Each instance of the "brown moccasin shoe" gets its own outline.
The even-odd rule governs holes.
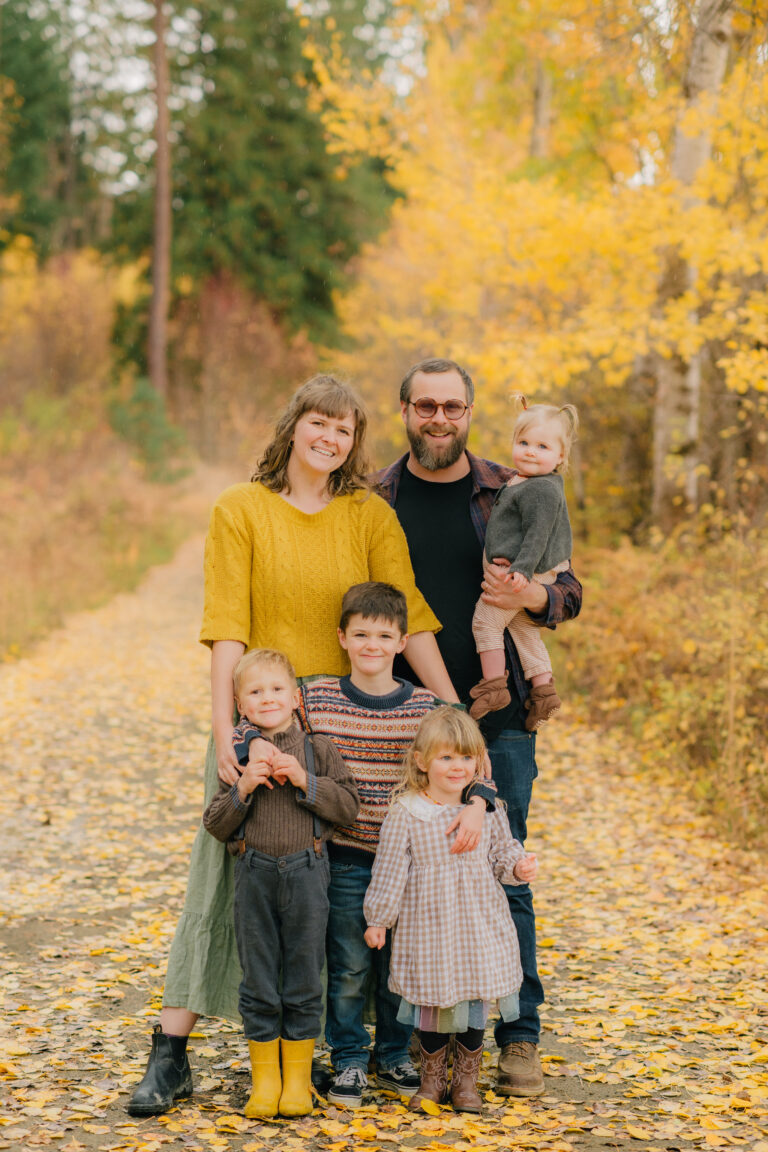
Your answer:
[[[469,691],[474,702],[469,709],[469,713],[475,720],[479,720],[489,712],[496,711],[507,706],[511,701],[511,697],[507,687],[507,676],[502,676],[489,679],[483,679]]]
[[[526,1041],[507,1043],[502,1047],[499,1058],[496,1091],[501,1095],[519,1097],[533,1097],[542,1094],[545,1088],[537,1044]]]
[[[552,678],[548,681],[550,682],[532,687],[528,698],[525,702],[525,708],[528,712],[525,722],[526,731],[535,731],[539,726],[550,718],[561,706],[561,701],[558,695]]]

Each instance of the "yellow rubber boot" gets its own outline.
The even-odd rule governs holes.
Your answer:
[[[269,1042],[248,1041],[252,1073],[252,1093],[245,1106],[244,1113],[247,1118],[271,1118],[277,1114],[281,1091],[280,1056],[279,1048],[280,1042],[277,1038]]]
[[[281,1038],[283,1088],[278,1107],[280,1116],[291,1117],[311,1114],[313,1107],[311,1084],[311,1069],[315,1043],[314,1039],[294,1041]]]

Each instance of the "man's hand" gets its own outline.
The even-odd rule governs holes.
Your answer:
[[[386,940],[386,928],[379,926],[369,926],[365,932],[364,937],[366,943],[370,948],[379,950],[384,947]]]
[[[287,753],[278,752],[274,757],[272,763],[272,776],[281,786],[288,780],[302,791],[307,792],[307,772],[295,757]]]
[[[524,608],[540,614],[548,607],[548,595],[545,587],[535,581],[529,581],[524,589],[515,592],[513,585],[514,577],[509,580],[509,568],[507,560],[494,560],[491,564],[484,558],[484,578],[482,584],[482,601],[507,611]]]
[[[455,840],[450,849],[450,854],[459,854],[472,851],[476,848],[480,841],[486,809],[485,801],[480,797],[475,797],[464,806],[461,812],[447,828],[446,835],[458,830]]]
[[[249,760],[237,782],[238,795],[243,802],[260,786],[265,786],[271,790],[273,789],[270,777],[272,771],[270,762],[263,760]]]
[[[538,871],[537,859],[535,854],[529,854],[517,861],[513,870],[514,876],[519,880],[527,883],[535,879]]]

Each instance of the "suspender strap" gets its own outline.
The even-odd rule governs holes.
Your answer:
[[[304,739],[306,769],[308,778],[316,775],[314,750],[310,734],[306,733]],[[320,821],[317,815],[313,812],[313,849],[317,857],[322,857],[323,851],[322,830]]]

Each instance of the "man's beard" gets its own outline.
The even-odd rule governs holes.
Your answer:
[[[430,429],[429,425],[424,426],[420,431],[416,431],[410,424],[406,424],[406,429],[412,452],[418,463],[428,471],[436,471],[450,467],[458,461],[464,452],[468,436],[468,430],[451,429],[452,435],[443,445],[433,447],[424,438],[422,433]],[[439,430],[444,431],[442,425]]]

